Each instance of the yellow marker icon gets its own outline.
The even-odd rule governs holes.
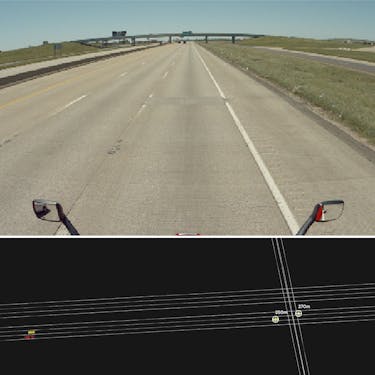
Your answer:
[[[279,318],[279,317],[275,315],[275,316],[272,317],[272,322],[276,324],[278,323],[280,319]]]

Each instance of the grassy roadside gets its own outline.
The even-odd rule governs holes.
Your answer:
[[[306,52],[315,53],[332,56],[344,57],[364,61],[375,62],[375,52],[361,51],[360,49],[369,46],[355,41],[348,43],[343,40],[322,40],[298,38],[282,37],[259,37],[261,38],[247,39],[239,41],[238,44],[242,46],[253,46],[276,47],[292,50]]]
[[[48,60],[56,58],[83,54],[101,51],[102,49],[96,47],[84,45],[74,42],[62,42],[61,45],[61,50],[56,50],[56,56],[54,56],[54,44],[49,44],[38,46],[7,51],[0,52],[0,69],[12,67],[37,62]]]
[[[241,45],[228,42],[208,42],[199,44],[221,58],[246,71],[251,71],[264,78],[299,96],[315,106],[322,108],[331,119],[338,121],[369,141],[375,146],[375,76],[368,75],[313,61],[304,60],[291,56],[274,54],[265,50],[251,49]]]

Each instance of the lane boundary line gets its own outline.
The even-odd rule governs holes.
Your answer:
[[[290,230],[291,234],[295,234],[299,230],[299,226],[284,197],[279,189],[267,167],[252,141],[251,140],[243,126],[232,107],[227,100],[223,92],[205,62],[196,48],[194,46],[194,49],[218,91],[221,97],[225,100],[225,104],[244,140],[260,170],[263,176],[265,181],[271,192]]]

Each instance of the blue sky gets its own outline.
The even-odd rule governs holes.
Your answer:
[[[111,36],[112,30],[127,30],[128,34],[167,32],[180,32],[185,30],[219,32],[245,32],[259,34],[308,37],[317,38],[355,38],[375,40],[375,0],[368,1],[354,0],[349,1],[331,0],[297,0],[291,1],[281,0],[243,1],[227,0],[188,0],[110,1],[88,0],[77,1],[67,0],[47,0],[41,1],[27,0],[21,1],[17,0],[7,1],[0,0],[0,50],[7,50],[41,44],[43,40],[58,42],[83,38]]]

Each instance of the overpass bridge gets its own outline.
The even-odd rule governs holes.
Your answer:
[[[119,37],[109,36],[111,37],[93,38],[76,40],[73,42],[77,42],[87,44],[95,42],[107,43],[114,40],[130,40],[132,45],[136,45],[136,39],[159,40],[163,38],[168,38],[169,43],[171,43],[173,37],[183,39],[187,37],[203,37],[206,43],[208,43],[208,37],[220,38],[221,37],[230,38],[234,44],[237,37],[248,38],[256,38],[266,36],[261,34],[239,33],[223,33],[201,32],[190,32],[174,33],[152,33],[148,34],[128,35],[123,36]]]

